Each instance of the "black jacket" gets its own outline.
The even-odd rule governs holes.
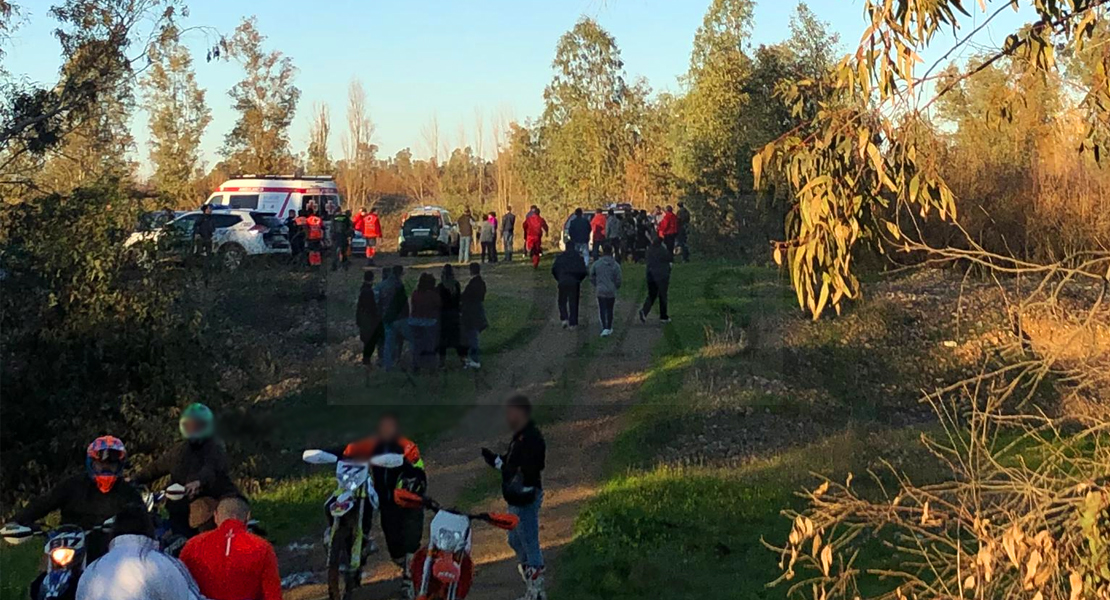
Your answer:
[[[526,426],[514,435],[505,454],[501,457],[503,462],[501,467],[503,495],[508,503],[516,506],[529,504],[534,500],[536,491],[542,489],[542,472],[545,468],[546,454],[546,444],[542,434],[534,422],[530,421]]]
[[[590,220],[584,216],[579,217],[575,216],[568,225],[567,234],[572,244],[578,244],[589,243],[591,232]]]
[[[14,515],[12,521],[24,525],[29,525],[41,520],[56,510],[60,512],[60,523],[79,526],[87,530],[100,525],[120,512],[128,505],[143,505],[142,497],[135,487],[121,479],[116,481],[109,493],[101,493],[96,484],[87,474],[82,473],[65,479],[46,494],[33,500],[25,507]],[[102,532],[90,532],[86,540],[90,562],[107,552],[108,535]]]
[[[373,284],[369,283],[364,283],[361,287],[356,309],[356,324],[360,333],[360,338],[364,341],[369,340],[380,327],[382,318],[375,297]]]
[[[232,480],[229,471],[229,462],[223,442],[215,437],[199,442],[180,441],[131,479],[134,483],[144,485],[168,475],[171,483],[185,485],[193,481],[198,481],[202,484],[197,497],[220,498],[238,493],[237,487]]]
[[[501,237],[504,238],[514,234],[516,219],[516,215],[513,213],[505,213],[501,219]]]
[[[194,229],[195,235],[203,239],[208,240],[212,239],[213,236],[216,229],[216,224],[214,215],[208,214],[201,214],[197,220]]]
[[[648,248],[646,255],[647,274],[648,278],[656,282],[664,282],[669,281],[673,256],[666,246],[659,244]]]
[[[483,278],[479,275],[471,278],[462,293],[460,298],[461,312],[461,325],[464,330],[475,330],[482,331],[486,329],[488,325],[484,304],[487,289]]]
[[[588,271],[581,255],[569,249],[556,257],[552,267],[552,274],[560,286],[565,285],[576,285],[581,283],[588,275]]]

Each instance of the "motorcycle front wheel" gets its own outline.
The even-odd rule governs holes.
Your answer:
[[[329,600],[350,600],[354,589],[360,586],[360,579],[361,569],[351,569],[349,564],[354,538],[358,533],[354,519],[343,518],[340,523],[340,529],[336,531],[329,547],[327,578]]]

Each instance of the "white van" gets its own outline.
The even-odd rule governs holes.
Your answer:
[[[331,176],[246,175],[228,180],[207,198],[206,204],[230,208],[245,209],[272,214],[282,219],[286,218],[290,210],[299,211],[313,199],[318,207],[326,207],[330,201],[342,207],[337,185]]]

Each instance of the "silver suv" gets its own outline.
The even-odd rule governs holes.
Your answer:
[[[232,270],[239,267],[248,256],[273,255],[287,255],[291,252],[287,229],[281,220],[269,213],[243,209],[219,209],[212,212],[216,227],[213,237],[213,251],[225,268]],[[193,253],[193,229],[203,212],[191,211],[182,214],[173,220],[158,228],[136,231],[125,241],[124,247],[135,253],[137,259],[147,261],[180,260]]]

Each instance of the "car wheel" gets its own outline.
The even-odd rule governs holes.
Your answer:
[[[236,244],[226,244],[220,248],[221,265],[227,270],[232,271],[240,267],[246,256],[246,251],[240,246]]]

